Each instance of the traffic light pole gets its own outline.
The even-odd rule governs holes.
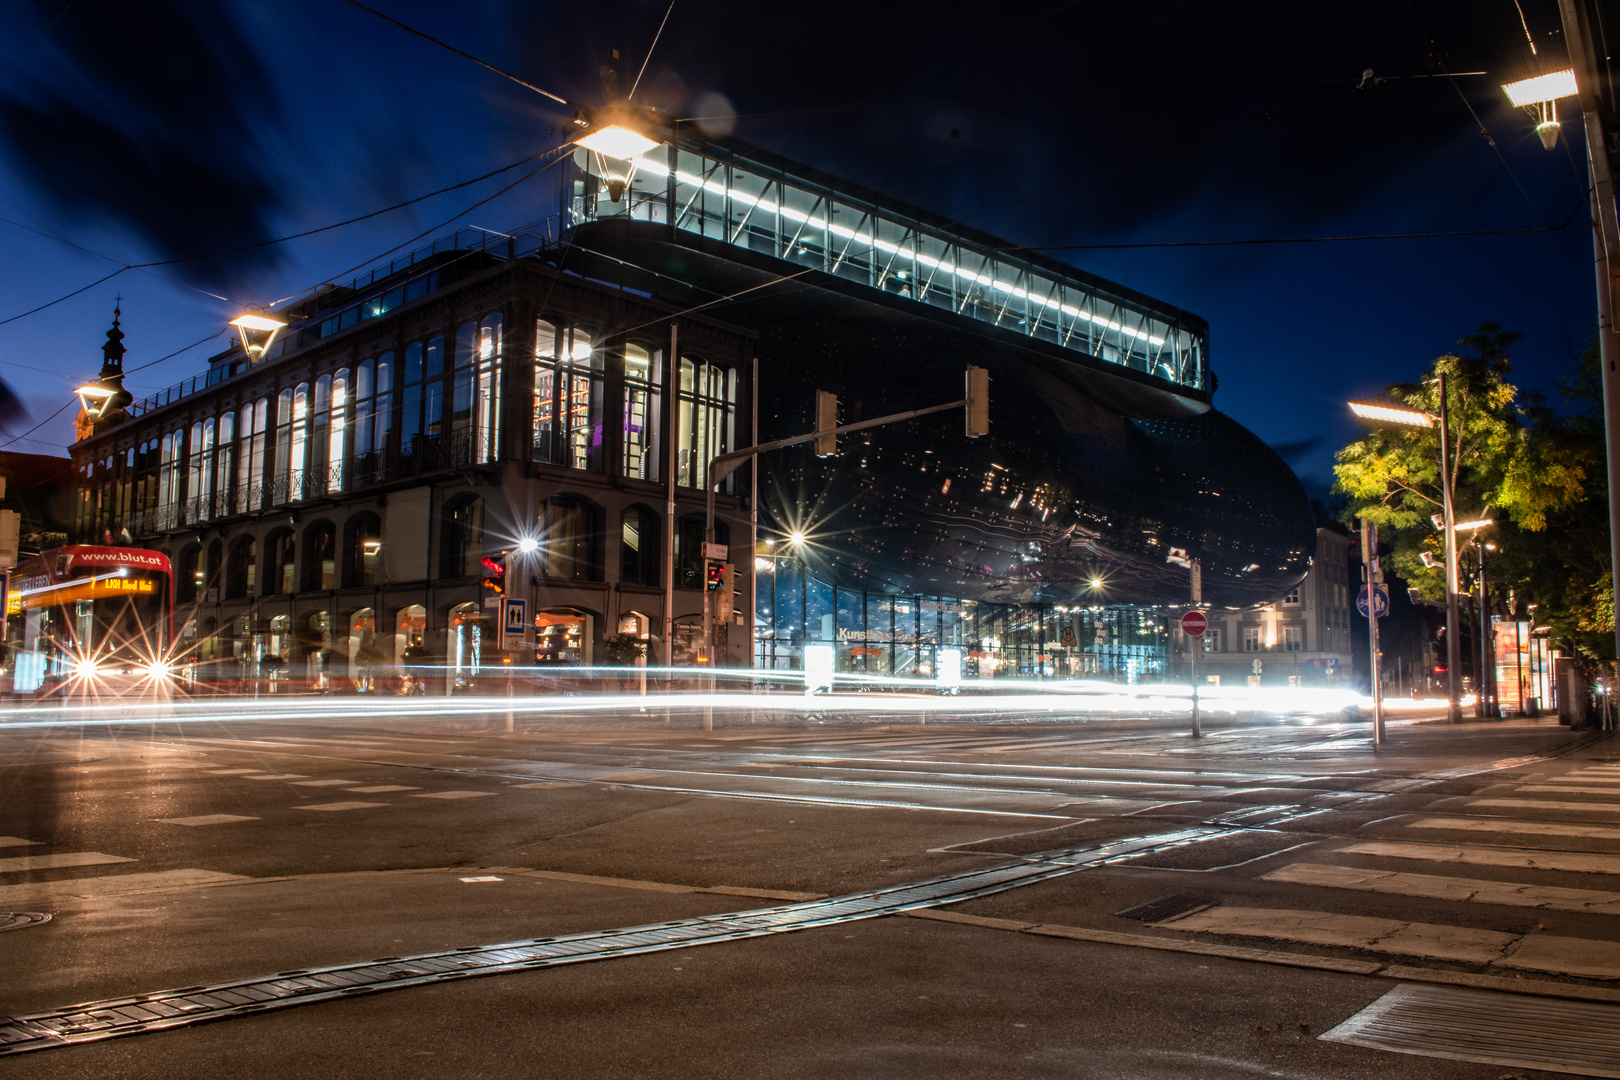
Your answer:
[[[717,485],[748,460],[762,453],[808,442],[827,436],[835,436],[886,425],[927,415],[967,407],[968,399],[908,411],[797,436],[765,442],[710,458],[705,481],[706,493],[705,544],[715,543],[715,505]],[[704,595],[703,615],[705,660],[711,666],[715,664],[713,619],[714,607],[707,584],[710,560],[705,557],[703,567]]]
[[[1384,738],[1384,712],[1382,698],[1377,596],[1382,583],[1381,565],[1377,551],[1377,526],[1364,516],[1361,520],[1362,549],[1369,629],[1370,687],[1374,710],[1373,739],[1375,748],[1382,745]]]

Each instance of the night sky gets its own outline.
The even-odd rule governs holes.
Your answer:
[[[1219,406],[1285,454],[1314,494],[1328,488],[1332,452],[1356,432],[1341,402],[1410,377],[1486,319],[1525,333],[1515,365],[1519,384],[1552,392],[1571,355],[1591,338],[1595,301],[1578,109],[1563,102],[1564,139],[1549,153],[1498,84],[1566,65],[1555,0],[1521,0],[1540,55],[1533,56],[1513,0],[1213,5],[1168,0],[1127,4],[724,4],[677,0],[635,97],[1032,248],[1568,226],[1549,233],[1253,246],[1076,249],[1052,254],[1209,319]],[[327,225],[484,174],[555,145],[570,111],[341,1],[13,0],[0,17],[0,320],[77,290],[122,266],[221,251]],[[553,212],[538,179],[456,218],[527,171],[522,169],[344,229],[221,258],[127,272],[42,312],[0,325],[0,376],[23,396],[30,414],[0,444],[51,415],[96,371],[115,296],[121,294],[130,369],[220,332],[245,303],[265,304],[336,279],[440,223],[510,230]],[[574,102],[604,104],[609,50],[618,49],[621,90],[635,80],[668,0],[588,4],[372,0],[373,7]],[[224,336],[128,378],[138,397],[198,373]],[[65,455],[76,404],[8,449]],[[1367,67],[1384,81],[1356,90]]]

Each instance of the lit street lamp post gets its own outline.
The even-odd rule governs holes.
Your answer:
[[[1397,407],[1374,403],[1349,402],[1349,407],[1357,417],[1371,422],[1426,428],[1438,425],[1440,440],[1440,472],[1442,491],[1444,550],[1446,581],[1447,695],[1448,699],[1447,714],[1450,723],[1461,723],[1459,684],[1460,657],[1457,553],[1449,440],[1449,421],[1446,376],[1442,372],[1438,377],[1439,403],[1438,415],[1407,407]]]

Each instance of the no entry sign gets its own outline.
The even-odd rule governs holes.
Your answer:
[[[1201,636],[1205,633],[1208,623],[1207,617],[1203,611],[1197,610],[1192,610],[1184,613],[1180,623],[1182,631],[1187,636],[1196,638]]]

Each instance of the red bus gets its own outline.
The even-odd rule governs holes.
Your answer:
[[[173,610],[172,570],[168,558],[159,551],[123,547],[71,545],[43,552],[10,572],[5,602],[5,658],[0,673],[0,687],[8,680],[13,694],[33,694],[65,687],[100,693],[168,684],[172,672]]]

